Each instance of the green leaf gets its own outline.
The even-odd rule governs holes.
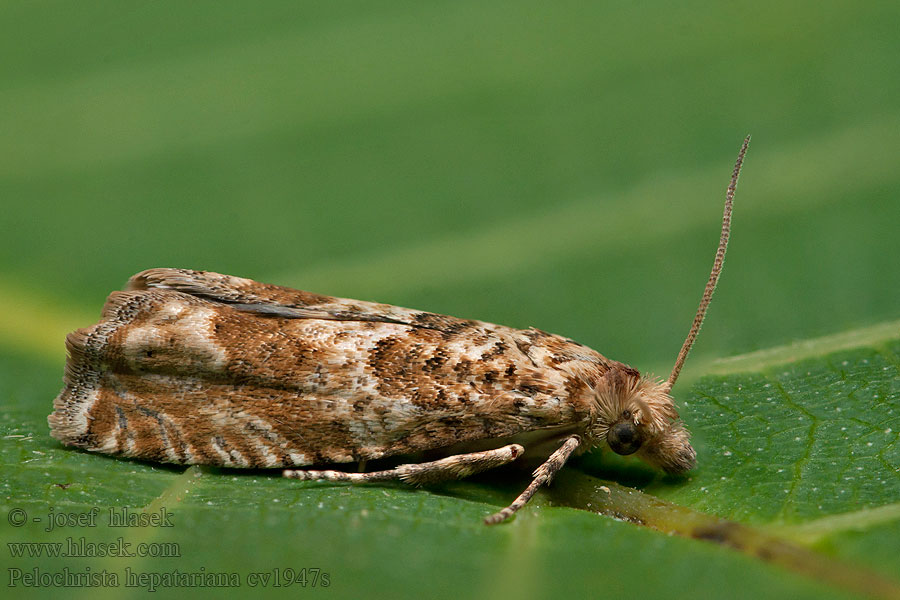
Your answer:
[[[880,506],[900,496],[900,376],[897,340],[891,340],[876,347],[848,350],[798,362],[770,366],[759,372],[706,379],[695,387],[689,404],[691,428],[699,439],[705,463],[689,485],[666,494],[669,499],[741,521],[773,523],[788,525],[836,514]],[[750,488],[752,494],[740,494]]]
[[[652,502],[631,515],[622,500],[600,510],[604,494],[594,477],[646,471],[636,464],[594,456],[561,477],[557,485],[508,525],[486,528],[480,519],[508,501],[527,482],[527,474],[513,471],[424,490],[395,486],[357,486],[284,480],[272,473],[154,466],[63,449],[48,437],[43,419],[53,389],[33,382],[54,380],[53,371],[7,357],[0,378],[7,403],[3,415],[0,461],[6,478],[3,508],[7,520],[21,511],[43,520],[3,529],[3,543],[84,541],[96,544],[124,539],[133,551],[143,542],[158,551],[177,550],[178,557],[31,558],[5,555],[10,577],[23,578],[35,568],[42,572],[105,570],[144,587],[174,571],[233,573],[247,592],[251,574],[317,568],[330,575],[330,592],[341,597],[389,596],[427,584],[429,596],[450,597],[464,589],[484,597],[581,593],[588,579],[615,593],[676,597],[713,596],[732,580],[743,581],[735,596],[842,597],[856,593],[900,597],[895,534],[898,528],[900,397],[897,354],[900,338],[740,374],[706,377],[695,385],[685,403],[686,418],[694,432],[701,465],[684,481],[651,475],[640,487],[671,504]],[[109,511],[123,507],[151,514],[167,511],[173,527],[111,528]],[[94,527],[74,526],[45,531],[49,512],[83,515],[98,511]],[[706,541],[667,536],[632,523],[590,514],[591,510],[620,514],[658,529]],[[712,515],[746,524],[749,529],[713,529]],[[785,562],[782,544],[801,552],[801,558]],[[546,501],[585,509],[546,506]],[[215,595],[216,588],[191,590]]]

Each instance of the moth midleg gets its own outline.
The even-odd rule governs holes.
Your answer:
[[[514,461],[524,453],[524,448],[517,444],[511,444],[493,450],[455,455],[431,462],[403,464],[393,469],[366,473],[347,472],[332,470],[286,470],[282,473],[284,477],[305,480],[318,480],[363,483],[398,480],[415,485],[420,485],[454,479],[461,479]]]
[[[485,519],[485,523],[489,525],[499,523],[507,519],[526,504],[542,485],[550,483],[557,472],[561,469],[568,459],[581,443],[581,438],[577,435],[573,435],[565,440],[562,446],[558,449],[540,466],[533,473],[534,478],[530,485],[507,507]]]

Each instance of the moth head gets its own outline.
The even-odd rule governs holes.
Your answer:
[[[588,434],[597,443],[606,443],[611,450],[622,455],[635,454],[646,462],[669,473],[683,473],[695,465],[696,454],[689,442],[689,433],[678,419],[678,413],[665,383],[641,376],[637,371],[623,365],[616,365],[604,375],[594,389],[594,417]]]
[[[708,281],[691,327],[678,355],[670,375],[665,382],[643,377],[635,370],[621,363],[614,363],[594,387],[595,401],[591,424],[587,433],[594,443],[607,443],[612,450],[620,454],[636,454],[647,462],[670,473],[682,473],[694,467],[696,455],[689,442],[689,434],[678,418],[674,403],[669,393],[677,380],[686,359],[699,332],[722,269],[730,233],[733,200],[741,167],[750,139],[748,135],[741,146],[727,191],[719,244]]]

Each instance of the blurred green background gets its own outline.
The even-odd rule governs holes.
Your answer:
[[[106,294],[137,271],[158,265],[214,270],[331,294],[370,299],[566,334],[640,368],[667,369],[689,323],[714,251],[724,188],[741,138],[755,135],[738,195],[730,262],[696,354],[720,356],[898,317],[900,186],[900,44],[897,3],[657,3],[525,2],[258,3],[218,2],[7,2],[1,7],[0,192],[4,204],[0,259],[5,320],[14,321],[3,345],[33,346],[30,329],[58,316],[96,314]],[[26,323],[15,315],[42,302],[53,313],[37,312]],[[46,353],[60,359],[63,345],[57,335]]]
[[[900,248],[900,5],[896,2],[429,2],[7,2],[0,4],[0,342],[7,386],[39,402],[20,409],[40,423],[60,385],[65,332],[94,322],[106,295],[137,271],[162,266],[214,270],[327,294],[354,297],[565,334],[640,369],[666,374],[689,325],[715,250],[725,188],[742,137],[754,135],[737,194],[732,245],[717,297],[685,375],[692,379],[716,358],[899,318]]]

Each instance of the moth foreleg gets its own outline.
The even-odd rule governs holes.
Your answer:
[[[496,524],[506,520],[527,503],[542,485],[549,483],[581,443],[581,437],[574,435],[565,440],[562,446],[558,449],[541,465],[533,472],[534,479],[528,487],[507,507],[485,519],[485,524]]]
[[[403,464],[393,469],[366,473],[359,473],[330,470],[286,470],[282,473],[284,477],[305,480],[340,481],[358,483],[364,483],[394,480],[400,480],[415,485],[420,485],[454,479],[461,479],[477,473],[510,463],[523,454],[524,448],[516,443],[492,450],[451,456],[433,462]]]

